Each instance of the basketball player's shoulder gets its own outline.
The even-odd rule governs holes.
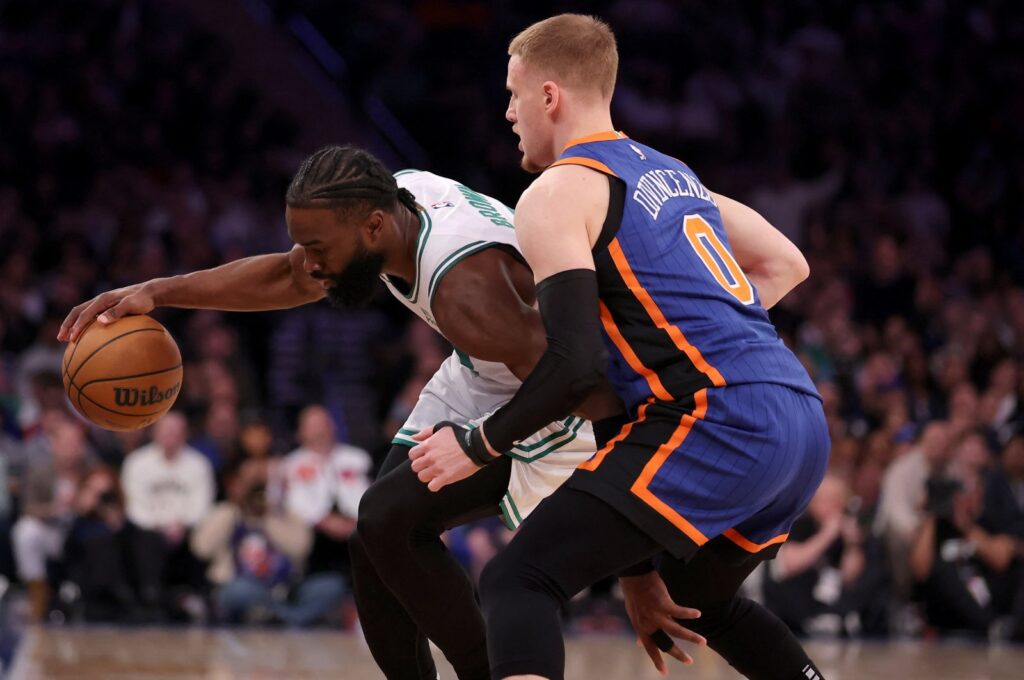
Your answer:
[[[603,219],[609,200],[609,187],[607,178],[601,173],[584,166],[562,165],[546,169],[522,194],[516,207],[517,227],[523,225],[556,223],[568,220],[576,221],[582,219],[589,222],[592,217]]]
[[[607,200],[608,190],[608,181],[603,173],[585,166],[567,164],[548,168],[532,183],[522,195],[517,205],[517,211],[523,207],[540,205],[552,208],[560,206],[570,209],[578,208],[581,204],[591,201]],[[565,200],[571,195],[574,200]]]

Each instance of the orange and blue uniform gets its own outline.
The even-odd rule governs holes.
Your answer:
[[[783,542],[793,520],[804,510],[824,474],[830,444],[819,395],[805,369],[778,336],[750,281],[734,259],[715,199],[686,164],[613,131],[571,142],[553,167],[568,164],[583,165],[613,177],[608,221],[594,250],[603,331],[610,356],[608,378],[629,409],[630,421],[570,479],[569,484],[608,501],[679,557],[721,534],[752,553]]]

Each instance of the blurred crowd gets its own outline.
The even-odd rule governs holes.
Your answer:
[[[1024,207],[1024,59],[1014,47],[1024,39],[1024,14],[1013,3],[924,0],[898,3],[688,1],[538,2],[276,0],[267,3],[282,24],[301,11],[349,64],[342,87],[352,98],[378,97],[422,145],[436,170],[513,204],[526,182],[503,111],[506,40],[531,21],[564,9],[597,12],[613,23],[622,54],[614,114],[621,130],[684,159],[712,189],[750,203],[801,246],[811,266],[811,278],[772,310],[772,318],[820,386],[834,441],[829,475],[777,558],[747,585],[801,633],[855,636],[954,634],[1024,640]],[[88,427],[69,412],[61,385],[57,326],[71,306],[105,289],[287,247],[282,208],[284,185],[307,149],[296,149],[294,124],[248,88],[226,84],[230,56],[219,41],[154,1],[45,3],[13,0],[0,4],[0,564],[4,578],[23,584],[32,616],[134,621],[274,621],[289,625],[346,620],[346,538],[375,464],[448,349],[385,297],[363,312],[339,312],[320,305],[274,314],[157,313],[182,345],[186,381],[175,412],[146,432],[113,434]],[[499,525],[484,523],[453,533],[450,543],[473,573],[511,537]],[[616,611],[614,587],[597,598]]]

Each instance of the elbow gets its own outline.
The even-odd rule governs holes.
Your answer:
[[[810,274],[810,269],[809,264],[803,254],[794,246],[792,246],[785,261],[786,278],[789,284],[788,290],[791,290],[808,278]]]
[[[604,383],[607,375],[608,357],[608,351],[601,342],[592,348],[578,353],[580,360],[572,362],[574,369],[572,378],[569,382],[570,386],[570,399],[573,409],[581,404],[590,392]]]
[[[792,267],[795,284],[793,285],[797,285],[808,279],[810,275],[810,269],[809,264],[803,254],[797,251]]]

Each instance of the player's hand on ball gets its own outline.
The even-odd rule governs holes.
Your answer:
[[[413,439],[421,443],[410,450],[411,467],[421,481],[425,483],[430,491],[435,492],[448,485],[469,477],[478,470],[479,466],[470,459],[457,441],[455,429],[451,427],[443,427],[435,433],[433,427],[429,427],[414,435]]]
[[[669,636],[705,646],[706,641],[703,637],[679,624],[676,619],[693,619],[701,617],[698,610],[677,605],[671,598],[663,581],[655,570],[639,576],[620,577],[627,613],[638,637],[638,642],[646,651],[660,674],[666,675],[668,671],[662,651],[688,665],[693,663],[693,658],[673,643]]]
[[[137,284],[106,292],[73,308],[62,324],[57,336],[58,341],[76,341],[83,329],[95,319],[105,324],[127,315],[136,315],[147,314],[155,308],[154,300],[144,284]]]

